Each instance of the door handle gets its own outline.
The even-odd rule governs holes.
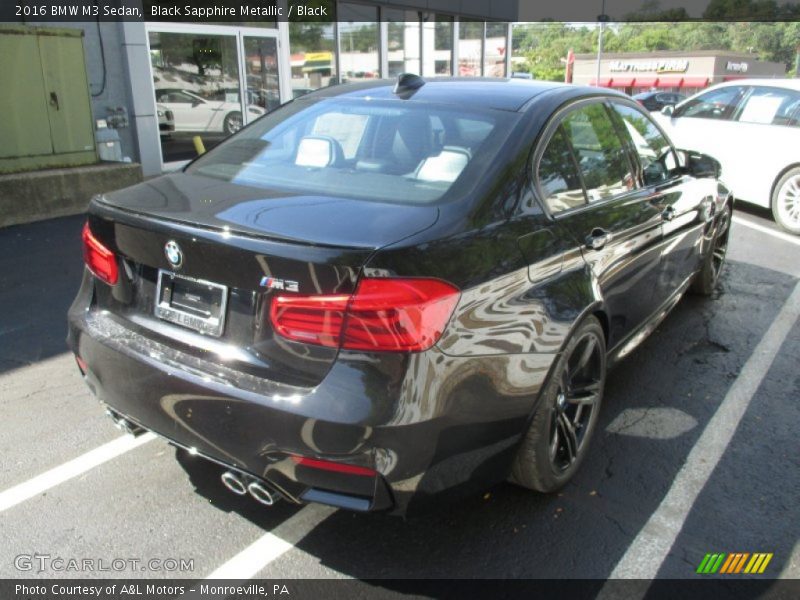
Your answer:
[[[667,221],[671,221],[675,218],[676,214],[675,208],[672,206],[667,206],[661,213],[662,220]]]
[[[611,234],[602,228],[594,228],[586,239],[586,247],[595,250],[601,250],[611,239]]]
[[[58,97],[56,92],[52,91],[50,93],[50,105],[55,107],[56,111],[60,110],[60,107]]]

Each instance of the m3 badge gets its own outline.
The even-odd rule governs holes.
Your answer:
[[[280,290],[292,292],[299,292],[299,285],[297,281],[287,280],[277,278],[269,276],[263,276],[260,282],[260,287],[264,287],[268,289]]]

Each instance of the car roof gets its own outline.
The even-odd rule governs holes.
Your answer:
[[[800,91],[800,79],[778,78],[745,78],[743,79],[738,79],[710,86],[715,88],[720,87],[727,87],[741,85],[753,85],[784,88]]]
[[[404,101],[458,105],[462,107],[519,111],[535,97],[554,90],[574,90],[574,96],[586,95],[587,91],[595,92],[599,95],[623,95],[615,92],[570,84],[513,78],[494,78],[448,77],[446,78],[425,78],[425,84],[409,93]],[[296,101],[309,101],[323,97],[391,99],[398,99],[393,90],[397,80],[382,79],[343,85],[328,86],[301,97]]]

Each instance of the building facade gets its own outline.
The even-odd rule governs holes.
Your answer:
[[[653,89],[678,92],[689,95],[713,84],[737,79],[755,77],[785,78],[785,64],[761,61],[753,55],[720,51],[707,51],[685,52],[661,51],[648,53],[611,53],[602,55],[598,79],[596,54],[578,54],[575,59],[573,82],[577,84],[610,87],[632,94]]]
[[[93,119],[117,130],[123,159],[141,163],[145,177],[178,167],[196,155],[195,138],[199,136],[207,150],[242,126],[290,100],[321,87],[376,78],[392,78],[405,71],[430,76],[505,76],[509,71],[510,28],[505,21],[493,20],[517,14],[517,0],[501,0],[491,5],[491,14],[479,14],[487,5],[427,1],[409,10],[394,2],[336,2],[336,22],[290,22],[267,19],[241,23],[100,22],[46,23],[50,26],[82,29]]]

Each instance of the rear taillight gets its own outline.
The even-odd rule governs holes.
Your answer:
[[[83,249],[84,260],[87,266],[94,275],[103,281],[111,285],[115,285],[118,280],[118,269],[116,255],[93,236],[88,223],[86,223],[82,231]]]
[[[275,332],[288,339],[324,346],[338,347],[345,313],[350,295],[317,295],[311,296],[275,295],[270,308],[270,319]]]
[[[278,295],[273,298],[270,313],[271,323],[276,333],[291,340],[352,350],[414,352],[427,350],[439,340],[459,298],[459,290],[448,283],[434,279],[410,278],[366,278],[361,280],[353,295],[316,295],[310,296]]]

